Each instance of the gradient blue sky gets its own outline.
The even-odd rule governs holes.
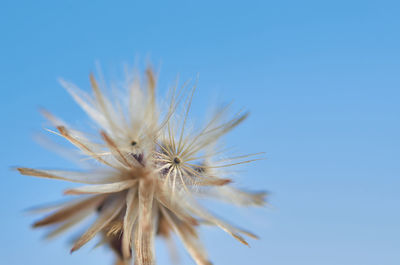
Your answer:
[[[1,227],[0,253],[1,265],[111,264],[112,257],[102,248],[92,251],[90,245],[69,256],[67,241],[71,233],[50,243],[42,241],[43,231],[33,231],[29,227],[36,217],[24,215],[22,210],[32,205],[59,200],[61,192],[70,184],[21,176],[9,168],[16,165],[51,168],[74,168],[73,164],[53,154],[33,141],[33,135],[43,131],[44,120],[36,110],[42,105],[72,123],[83,124],[88,120],[56,80],[60,77],[73,81],[84,89],[89,89],[88,73],[95,69],[95,62],[99,60],[109,80],[118,80],[122,75],[124,63],[152,61],[160,71],[161,92],[173,82],[178,72],[182,80],[201,74],[192,115],[200,119],[211,96],[217,94],[222,102],[234,101],[234,107],[250,109],[252,115],[245,123],[226,138],[226,143],[245,153],[265,151],[267,159],[242,168],[243,174],[236,181],[240,186],[269,190],[271,207],[265,209],[237,210],[227,206],[219,215],[232,216],[234,223],[247,227],[260,235],[261,241],[250,240],[251,248],[244,247],[218,229],[204,228],[201,232],[214,264],[311,265],[400,265],[400,140],[400,34],[399,1],[309,1],[119,1],[20,1],[2,0],[0,6],[0,71],[1,107],[0,199]],[[165,248],[158,241],[158,264],[169,264]],[[193,264],[183,251],[181,264]]]

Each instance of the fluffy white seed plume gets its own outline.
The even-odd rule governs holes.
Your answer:
[[[265,192],[247,192],[230,186],[231,180],[222,173],[225,168],[254,161],[259,154],[247,155],[222,159],[218,159],[221,151],[214,151],[219,139],[247,118],[247,113],[240,112],[228,120],[229,108],[225,107],[219,109],[203,128],[194,131],[188,128],[188,116],[195,87],[185,94],[185,87],[171,89],[168,107],[165,111],[160,110],[156,100],[156,79],[153,72],[149,67],[144,83],[137,78],[130,83],[128,93],[122,98],[109,98],[101,91],[106,88],[98,84],[93,75],[89,75],[93,93],[92,97],[66,81],[60,82],[98,127],[99,134],[97,138],[73,128],[63,121],[46,112],[44,114],[57,130],[56,134],[60,135],[79,149],[85,156],[96,161],[96,170],[80,172],[18,168],[21,174],[85,184],[65,191],[66,195],[82,195],[79,199],[50,208],[51,213],[35,223],[33,227],[52,226],[53,230],[48,234],[49,238],[58,235],[93,214],[97,215],[96,221],[76,240],[71,251],[79,249],[99,233],[104,237],[100,244],[108,244],[117,254],[117,264],[128,264],[133,260],[136,265],[155,265],[154,239],[157,234],[168,239],[173,232],[179,237],[196,264],[211,264],[205,250],[199,240],[196,227],[202,223],[215,225],[234,237],[242,243],[248,245],[244,236],[256,238],[254,234],[235,227],[214,216],[196,202],[199,196],[208,196],[242,206],[256,206],[265,204]]]

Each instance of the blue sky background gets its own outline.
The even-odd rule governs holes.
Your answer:
[[[33,205],[60,200],[62,190],[71,184],[22,176],[9,169],[16,165],[50,168],[74,168],[73,164],[45,149],[33,141],[33,135],[43,131],[44,121],[36,110],[42,105],[72,123],[85,124],[87,118],[56,80],[61,77],[74,82],[85,90],[89,90],[88,73],[95,70],[95,62],[99,60],[109,80],[120,80],[124,63],[152,61],[160,71],[160,88],[162,92],[173,83],[178,72],[183,80],[201,74],[193,110],[193,116],[200,119],[211,96],[217,94],[222,102],[234,101],[236,109],[245,108],[251,111],[250,118],[226,138],[226,143],[242,153],[265,151],[267,159],[242,168],[243,172],[236,182],[246,188],[265,189],[271,192],[270,207],[263,209],[247,209],[221,208],[219,214],[258,233],[262,240],[250,240],[251,248],[244,247],[218,229],[204,228],[202,235],[214,264],[311,265],[394,265],[400,263],[400,162],[400,49],[400,5],[398,1],[310,1],[207,1],[17,1],[3,0],[0,4],[0,101],[1,116],[0,189],[1,265],[111,264],[112,257],[105,249],[91,250],[92,244],[70,256],[68,243],[71,233],[49,243],[42,241],[44,231],[32,231],[29,226],[37,217],[23,214],[23,209]],[[158,264],[170,264],[165,247],[158,241]],[[182,264],[193,264],[182,250]]]

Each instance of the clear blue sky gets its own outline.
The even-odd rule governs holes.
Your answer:
[[[251,117],[225,140],[243,153],[265,151],[267,159],[242,168],[242,176],[235,181],[242,186],[266,189],[271,192],[270,208],[252,210],[227,208],[219,214],[233,217],[234,223],[250,228],[261,236],[261,241],[250,241],[251,248],[244,247],[219,230],[207,228],[201,232],[214,264],[311,265],[400,265],[400,115],[400,5],[398,1],[343,0],[329,1],[207,1],[19,1],[3,0],[0,5],[0,71],[1,107],[0,199],[1,227],[0,253],[1,265],[111,264],[111,256],[102,249],[92,251],[90,246],[72,255],[68,253],[69,234],[50,243],[40,241],[45,231],[33,231],[29,227],[36,217],[24,215],[22,210],[32,205],[59,200],[63,189],[70,184],[21,176],[9,168],[16,165],[51,168],[74,168],[73,164],[43,148],[33,141],[33,135],[43,131],[44,120],[36,110],[42,105],[72,123],[83,124],[88,120],[56,80],[61,77],[74,82],[84,89],[89,89],[88,73],[94,70],[97,60],[110,80],[121,78],[123,64],[150,60],[160,69],[160,82],[162,92],[180,74],[182,80],[201,74],[193,112],[194,116],[200,118],[211,95],[218,94],[221,102],[234,101],[236,107],[251,110]],[[159,264],[169,264],[165,248],[158,244]],[[182,264],[193,264],[183,251]]]

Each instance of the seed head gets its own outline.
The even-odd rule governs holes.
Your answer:
[[[156,79],[153,72],[149,67],[144,83],[137,78],[128,84],[128,93],[121,98],[105,97],[105,84],[99,85],[94,76],[89,75],[94,96],[90,96],[65,80],[60,82],[98,127],[99,138],[76,129],[47,112],[43,114],[59,132],[54,132],[73,144],[85,157],[95,161],[93,170],[83,172],[79,171],[44,170],[18,167],[21,174],[81,183],[86,185],[66,190],[65,195],[81,195],[77,199],[58,206],[44,218],[34,223],[34,227],[50,226],[53,230],[47,236],[52,237],[61,233],[92,215],[97,215],[96,221],[79,238],[73,245],[71,252],[76,251],[98,234],[102,235],[103,239],[101,243],[108,244],[118,257],[117,264],[128,264],[132,258],[136,265],[155,265],[154,246],[154,239],[156,235],[169,238],[173,232],[181,239],[186,249],[197,264],[211,264],[197,236],[197,226],[203,223],[215,225],[225,231],[244,244],[248,244],[243,235],[256,238],[254,234],[230,225],[216,217],[197,203],[197,197],[205,195],[239,205],[252,206],[264,204],[265,192],[249,192],[237,189],[229,185],[232,179],[223,177],[224,169],[229,167],[254,161],[257,154],[218,159],[223,151],[216,148],[219,139],[243,121],[249,114],[240,112],[227,120],[228,107],[219,108],[203,127],[195,130],[188,127],[188,116],[195,88],[173,87],[169,95],[168,107],[164,110],[158,106],[164,106],[166,102],[156,103]]]

